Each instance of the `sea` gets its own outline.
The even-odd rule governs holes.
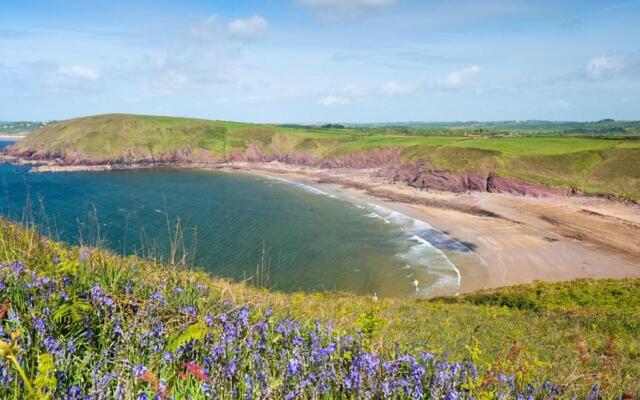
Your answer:
[[[27,166],[0,164],[0,217],[17,222],[36,225],[44,235],[75,245],[101,246],[119,254],[154,258],[204,269],[214,276],[280,291],[335,291],[382,297],[428,297],[457,294],[460,289],[459,263],[477,264],[479,268],[482,262],[467,245],[421,221],[385,206],[306,184],[245,173],[214,170],[130,170],[124,171],[35,173]],[[0,148],[11,143],[0,142]]]

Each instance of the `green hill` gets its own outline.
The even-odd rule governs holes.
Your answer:
[[[588,193],[609,195],[638,200],[640,196],[640,141],[635,138],[609,138],[554,136],[517,137],[453,136],[448,128],[427,131],[399,129],[345,128],[340,125],[316,127],[264,125],[182,118],[111,114],[58,122],[47,125],[8,149],[12,154],[44,159],[61,159],[70,164],[121,162],[125,163],[158,161],[173,162],[212,162],[234,160],[273,160],[318,165],[375,166],[393,163],[410,165],[420,160],[431,169],[459,173],[472,172],[485,174],[490,172],[531,182],[578,189]]]
[[[0,398],[38,398],[32,393],[49,394],[56,398],[82,398],[89,394],[100,398],[135,397],[142,393],[164,397],[204,399],[211,390],[224,398],[267,397],[280,398],[296,394],[301,398],[412,398],[426,392],[437,398],[527,398],[601,398],[618,398],[625,393],[638,393],[640,378],[640,280],[589,280],[549,284],[540,283],[435,300],[379,299],[336,293],[279,293],[214,278],[203,272],[177,265],[161,265],[133,257],[123,258],[99,249],[70,247],[51,241],[35,232],[0,220],[0,381]],[[21,386],[22,380],[32,382],[32,390]]]

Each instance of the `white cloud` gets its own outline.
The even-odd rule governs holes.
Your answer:
[[[186,87],[189,82],[189,78],[182,73],[174,70],[169,70],[151,79],[147,79],[142,83],[143,93],[145,97],[166,96],[173,95]]]
[[[618,74],[625,69],[625,64],[622,58],[618,57],[601,56],[592,59],[587,63],[586,70],[587,76],[591,79],[596,80]]]
[[[221,30],[219,23],[219,19],[217,15],[212,15],[194,25],[191,29],[191,34],[194,38],[205,41],[210,41],[221,36],[222,34]]]
[[[245,19],[236,19],[228,24],[228,32],[231,36],[239,38],[248,39],[259,37],[263,36],[269,32],[269,25],[266,19],[258,15],[254,15]]]
[[[72,65],[74,66],[62,67],[59,68],[59,72],[63,77],[71,79],[75,79],[85,81],[95,81],[99,79],[101,75],[100,70],[88,67],[77,65]]]
[[[569,109],[573,107],[572,103],[564,99],[560,99],[549,104],[550,108],[556,110],[565,110]]]
[[[313,9],[325,15],[334,16],[357,15],[363,14],[367,12],[385,8],[394,4],[398,1],[396,0],[298,0],[298,3],[302,5]]]
[[[406,95],[411,94],[415,92],[419,89],[419,85],[415,85],[413,86],[405,84],[399,83],[396,81],[389,81],[382,85],[381,89],[381,93],[392,96],[395,95]]]
[[[318,100],[318,104],[329,106],[333,106],[346,105],[369,100],[375,98],[397,96],[404,96],[414,94],[423,88],[423,83],[419,82],[415,84],[408,84],[402,83],[392,80],[380,85],[348,85],[332,91],[327,95]]]
[[[481,72],[481,67],[474,65],[458,71],[453,71],[448,74],[445,80],[441,82],[441,86],[447,89],[461,89],[475,84]]]
[[[319,104],[330,107],[342,105],[347,105],[352,103],[352,100],[349,98],[331,94],[326,96],[325,96],[318,100],[318,104]]]
[[[219,39],[229,38],[244,39],[254,39],[263,36],[269,32],[269,25],[267,20],[263,16],[255,15],[244,19],[238,18],[231,21],[225,26],[217,15],[212,15],[192,26],[191,31],[191,36],[198,40],[207,42]]]

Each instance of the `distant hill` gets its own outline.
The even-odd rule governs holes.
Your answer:
[[[15,122],[0,121],[0,135],[25,135],[31,133],[40,128],[51,122],[49,121],[44,122],[24,121],[13,121]]]
[[[640,136],[640,121],[617,121],[613,119],[603,119],[598,121],[582,122],[533,120],[519,121],[490,121],[486,122],[474,121],[452,122],[404,122],[369,124],[347,124],[347,126],[358,127],[416,130],[426,132],[432,132],[446,130],[453,132],[460,131],[470,133],[481,133],[485,135],[535,136],[543,135],[584,136]]]
[[[403,171],[424,169],[478,176],[485,180],[491,174],[512,177],[531,182],[577,189],[585,192],[611,195],[640,200],[640,140],[633,137],[574,137],[561,134],[524,136],[508,130],[504,135],[486,134],[477,130],[451,134],[451,128],[429,128],[428,132],[410,128],[349,127],[342,125],[306,126],[289,125],[283,126],[169,117],[110,114],[49,123],[3,152],[22,158],[49,160],[57,159],[64,164],[103,164],[107,163],[184,162],[267,161],[276,160],[289,163],[328,167],[342,167],[361,168],[403,166]],[[447,184],[456,177],[445,176],[442,184]],[[616,121],[602,121],[603,125],[616,124]]]

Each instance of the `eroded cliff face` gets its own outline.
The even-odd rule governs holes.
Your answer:
[[[261,142],[253,142],[243,150],[231,150],[225,160],[208,152],[195,151],[189,146],[170,152],[157,154],[153,157],[130,151],[116,158],[108,159],[89,159],[76,152],[53,153],[34,149],[23,149],[13,146],[3,149],[3,154],[21,160],[35,162],[40,161],[70,166],[127,165],[143,167],[149,165],[193,164],[231,162],[269,162],[276,161],[289,164],[331,169],[336,168],[344,168],[373,170],[375,174],[395,183],[402,183],[424,190],[440,190],[458,193],[472,191],[499,193],[508,193],[526,196],[551,197],[575,194],[575,191],[529,182],[518,178],[496,175],[492,170],[455,172],[440,170],[432,166],[427,157],[410,161],[403,158],[399,148],[380,148],[322,157],[306,152],[283,153],[270,148],[266,150]]]
[[[318,157],[311,154],[268,154],[262,151],[259,145],[248,147],[246,152],[236,151],[231,154],[229,161],[262,162],[277,161],[290,164],[327,168],[373,169],[377,175],[381,176],[394,183],[403,183],[416,188],[448,191],[458,193],[473,191],[500,193],[507,193],[526,196],[547,197],[563,196],[576,193],[575,191],[529,182],[521,179],[496,175],[493,171],[466,171],[461,173],[439,170],[431,166],[428,159],[422,159],[414,161],[404,160],[401,156],[401,150],[396,148],[382,148],[323,158]]]

